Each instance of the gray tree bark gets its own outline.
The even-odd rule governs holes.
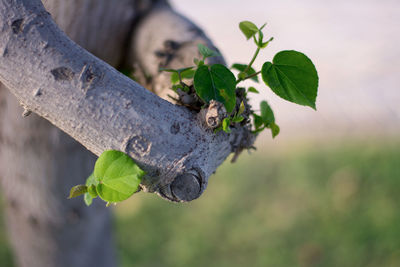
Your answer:
[[[150,90],[164,97],[169,84],[167,75],[158,73],[158,66],[182,67],[188,65],[197,54],[196,46],[198,42],[212,45],[199,28],[173,11],[165,1],[99,0],[43,0],[44,5],[57,22],[57,26],[38,0],[1,0],[0,5],[0,81],[17,97],[18,101],[4,87],[0,88],[0,175],[6,202],[7,220],[13,246],[19,266],[111,266],[115,264],[111,242],[109,211],[99,203],[89,208],[84,207],[81,200],[65,200],[66,195],[72,185],[83,183],[93,168],[94,156],[74,140],[78,141],[97,155],[108,149],[117,149],[127,153],[148,173],[141,185],[142,190],[156,193],[170,201],[189,201],[196,198],[204,191],[209,177],[231,152],[251,144],[253,140],[247,128],[236,128],[230,136],[224,133],[215,134],[208,128],[203,116],[165,101],[124,76],[93,55],[103,59],[113,66],[124,64],[135,68],[135,74]],[[20,106],[39,115],[22,118]],[[67,37],[58,26],[85,49],[78,46]]]
[[[114,250],[111,235],[111,220],[110,211],[99,201],[95,201],[92,208],[86,208],[81,199],[66,200],[66,196],[71,186],[83,183],[92,170],[96,157],[79,143],[44,119],[34,114],[26,118],[22,116],[24,110],[15,97],[2,85],[0,91],[0,178],[6,205],[5,207],[8,231],[18,266],[115,266]],[[116,67],[122,56],[125,39],[130,30],[134,18],[132,1],[120,1],[120,5],[114,5],[113,12],[109,12],[111,1],[44,1],[46,7],[61,28],[75,41]],[[98,46],[96,42],[104,43],[104,47]],[[98,31],[100,26],[103,31]],[[103,16],[106,20],[100,20]]]

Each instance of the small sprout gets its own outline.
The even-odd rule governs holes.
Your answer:
[[[245,110],[245,106],[243,101],[241,101],[241,103],[239,107],[239,110],[237,115],[241,115],[244,111]]]
[[[232,65],[231,68],[232,69],[240,71],[238,75],[238,79],[240,80],[244,80],[249,78],[255,82],[259,82],[258,76],[256,74],[255,76],[256,72],[253,67],[249,67],[247,66],[249,65],[236,63]],[[252,77],[247,77],[250,76]]]
[[[232,120],[232,122],[237,123],[242,122],[244,119],[244,117],[240,116],[236,116],[238,117],[234,117]]]
[[[222,127],[223,131],[225,131],[227,133],[231,133],[231,130],[229,126],[230,126],[231,121],[229,117],[228,117],[223,120]]]
[[[70,193],[68,199],[69,199],[85,194],[87,191],[87,186],[85,185],[77,185],[73,187],[72,187],[70,191]]]
[[[239,27],[243,34],[246,36],[247,40],[248,40],[256,34],[259,30],[255,24],[249,21],[243,21],[239,23]]]
[[[198,49],[200,53],[203,57],[203,62],[206,58],[211,57],[213,57],[220,56],[222,55],[218,52],[209,48],[206,46],[200,43],[198,45]]]
[[[248,90],[248,92],[250,92],[254,93],[259,94],[259,92],[256,88],[252,87],[249,87]]]
[[[267,125],[276,121],[275,120],[274,114],[271,108],[267,102],[266,101],[262,101],[260,104],[261,116],[262,119],[264,124]]]
[[[84,196],[84,201],[87,206],[90,206],[92,204],[93,198],[89,193],[85,193]]]
[[[199,67],[203,65],[204,65],[204,60],[200,60],[196,58],[194,58],[193,62],[195,62],[193,63]]]
[[[273,41],[274,38],[272,36],[269,40],[263,43],[261,43],[260,48],[266,48],[271,41]]]
[[[280,127],[276,124],[274,122],[270,123],[270,124],[268,128],[270,128],[272,133],[272,137],[275,138],[280,132]]]
[[[70,194],[70,198],[85,194],[84,199],[85,203],[89,206],[92,202],[92,200],[98,196],[106,202],[119,202],[128,198],[137,191],[143,175],[145,174],[128,155],[122,152],[114,150],[109,150],[102,153],[96,161],[94,171],[88,178],[85,185],[77,185],[72,188]]]

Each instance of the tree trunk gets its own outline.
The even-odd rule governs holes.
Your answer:
[[[51,266],[114,266],[115,262],[111,232],[111,219],[110,212],[101,201],[97,201],[89,208],[84,205],[81,199],[67,200],[67,193],[73,185],[84,183],[92,171],[96,157],[80,144],[44,119],[34,114],[25,118],[22,115],[24,111],[14,96],[2,86],[0,90],[0,171],[1,183],[6,204],[5,209],[9,235],[18,266],[42,267]],[[115,66],[119,64],[127,36],[131,29],[134,13],[132,1],[44,1],[46,7],[61,28],[77,43]],[[113,12],[109,12],[111,5]]]

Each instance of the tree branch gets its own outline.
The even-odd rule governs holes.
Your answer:
[[[148,91],[74,43],[57,27],[39,0],[2,0],[0,6],[0,81],[5,84],[26,108],[40,115],[67,133],[97,155],[108,149],[118,149],[128,154],[148,173],[142,183],[143,191],[155,192],[172,201],[189,201],[198,197],[205,188],[209,177],[233,150],[240,140],[247,137],[247,129],[236,129],[229,135],[222,132],[215,134],[204,126],[198,115],[182,107],[171,104]]]
[[[176,12],[166,3],[161,1],[152,8],[138,23],[135,28],[130,44],[128,62],[135,70],[135,77],[139,78],[140,84],[146,84],[147,88],[151,90],[164,99],[171,101],[168,95],[173,94],[170,82],[170,73],[158,71],[160,67],[165,68],[171,68],[175,69],[194,66],[193,59],[202,57],[198,51],[197,45],[201,43],[213,49],[218,50],[199,27],[189,20]],[[220,57],[207,58],[208,63],[216,63],[225,64],[224,59]]]

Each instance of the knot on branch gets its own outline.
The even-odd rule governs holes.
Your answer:
[[[227,117],[227,113],[225,108],[223,104],[217,101],[213,100],[211,100],[208,108],[204,109],[201,110],[199,114],[201,123],[207,127],[205,128],[214,129],[220,126],[224,118]]]
[[[199,172],[194,169],[176,176],[172,182],[166,186],[162,187],[158,189],[158,193],[165,199],[175,202],[188,202],[198,198],[202,193],[205,187],[205,184]]]

